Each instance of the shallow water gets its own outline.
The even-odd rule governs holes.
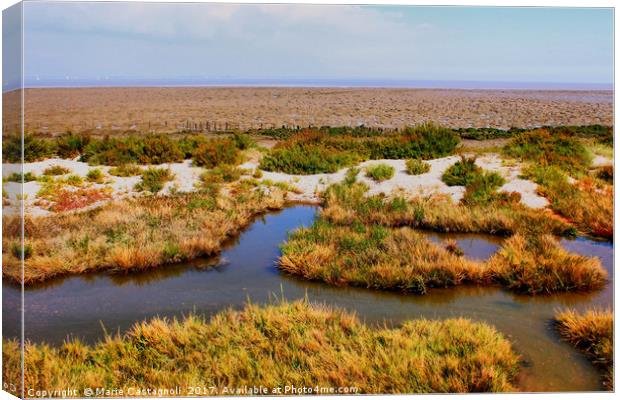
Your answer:
[[[229,306],[240,308],[249,299],[255,302],[267,302],[282,294],[290,300],[306,296],[311,300],[338,306],[354,311],[367,323],[398,324],[403,320],[422,317],[433,318],[465,317],[492,324],[512,341],[517,352],[523,356],[524,365],[519,380],[521,391],[581,391],[602,390],[599,374],[589,361],[569,344],[562,342],[551,324],[554,311],[565,306],[581,309],[594,305],[611,306],[613,296],[611,283],[604,289],[593,293],[567,294],[533,297],[514,294],[495,287],[464,287],[432,290],[425,296],[343,287],[333,287],[317,282],[308,282],[279,272],[273,264],[279,255],[278,245],[286,238],[286,232],[312,222],[316,209],[310,206],[296,206],[260,218],[236,240],[229,242],[220,256],[190,263],[159,268],[152,271],[122,275],[94,274],[58,279],[27,289],[25,293],[26,335],[31,340],[58,344],[71,335],[91,342],[101,338],[105,332],[124,331],[136,321],[156,316],[181,316],[190,312],[211,315]],[[435,240],[456,239],[468,257],[486,258],[499,247],[499,242],[480,235],[434,235]],[[566,247],[579,253],[599,256],[611,277],[613,261],[613,248],[611,244],[580,239],[573,241],[562,241]],[[19,332],[15,317],[9,311],[19,304],[19,289],[4,283],[4,330],[6,336],[17,336]]]

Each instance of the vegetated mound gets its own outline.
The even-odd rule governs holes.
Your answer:
[[[614,383],[613,366],[613,312],[609,310],[591,309],[581,313],[574,310],[565,310],[558,312],[555,316],[556,326],[562,337],[586,354],[592,361],[596,365],[604,372],[603,378],[604,384],[609,390],[613,390]]]
[[[456,204],[436,198],[406,200],[401,197],[366,196],[367,187],[350,179],[340,184],[332,185],[325,194],[324,207],[314,225],[294,231],[283,246],[278,265],[282,270],[312,280],[318,280],[335,285],[350,285],[423,294],[432,287],[446,287],[468,283],[485,285],[494,284],[501,285],[515,291],[532,294],[587,290],[602,287],[608,276],[597,258],[578,256],[567,251],[549,234],[570,231],[566,225],[539,212],[494,200],[486,205]],[[462,257],[456,252],[433,243],[413,227],[453,232],[480,232],[513,235],[503,243],[499,252],[486,262],[476,262]]]
[[[408,127],[400,131],[387,133],[380,135],[375,131],[370,130],[347,132],[323,130],[307,129],[293,135],[273,148],[261,161],[261,168],[270,171],[276,171],[295,174],[333,173],[340,169],[368,159],[402,159],[413,158],[428,159],[441,157],[452,154],[459,142],[458,137],[449,129],[432,124],[424,124],[414,127]]]
[[[186,391],[188,383],[193,387],[215,387],[208,394],[231,394],[224,391],[246,386],[316,388],[353,387],[359,393],[418,393],[503,392],[516,390],[512,384],[518,369],[518,358],[505,338],[489,325],[464,319],[432,320],[421,319],[404,322],[401,328],[373,329],[363,324],[353,315],[337,309],[297,301],[264,306],[248,305],[242,310],[220,312],[208,321],[191,314],[182,321],[157,319],[137,324],[122,336],[111,337],[90,347],[75,339],[57,348],[42,344],[27,343],[25,347],[26,388],[50,390],[71,387],[82,393],[84,388],[99,387],[109,389],[181,387],[184,395],[192,395]],[[3,354],[8,365],[19,353],[16,341],[4,341]],[[17,382],[18,369],[9,372],[6,368],[3,372],[5,380]]]

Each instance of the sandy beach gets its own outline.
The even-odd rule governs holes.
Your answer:
[[[368,126],[392,128],[418,124],[430,120],[449,127],[532,127],[544,125],[560,125],[613,124],[613,91],[470,90],[442,89],[322,88],[278,88],[208,87],[180,88],[167,87],[137,88],[69,88],[25,89],[25,131],[46,135],[58,134],[67,130],[97,134],[121,134],[127,131],[151,132],[174,132],[188,127],[211,130],[264,128],[283,125],[294,126],[353,126],[363,124]],[[10,104],[18,104],[18,91],[4,94],[5,121],[14,121],[17,114]]]

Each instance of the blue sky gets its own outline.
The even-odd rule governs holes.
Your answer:
[[[24,8],[25,75],[30,78],[66,77],[91,78],[101,77],[158,78],[204,77],[211,78],[462,80],[542,82],[611,83],[613,78],[613,11],[609,9],[417,7],[394,6],[263,5],[131,3],[72,3],[28,2]]]

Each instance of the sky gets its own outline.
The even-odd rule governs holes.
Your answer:
[[[24,7],[24,70],[26,81],[32,84],[52,79],[102,79],[117,77],[132,79],[175,79],[189,77],[224,79],[413,80],[541,82],[611,83],[613,79],[613,13],[611,9],[439,7],[399,6],[273,5],[248,4],[82,3],[27,2]]]

